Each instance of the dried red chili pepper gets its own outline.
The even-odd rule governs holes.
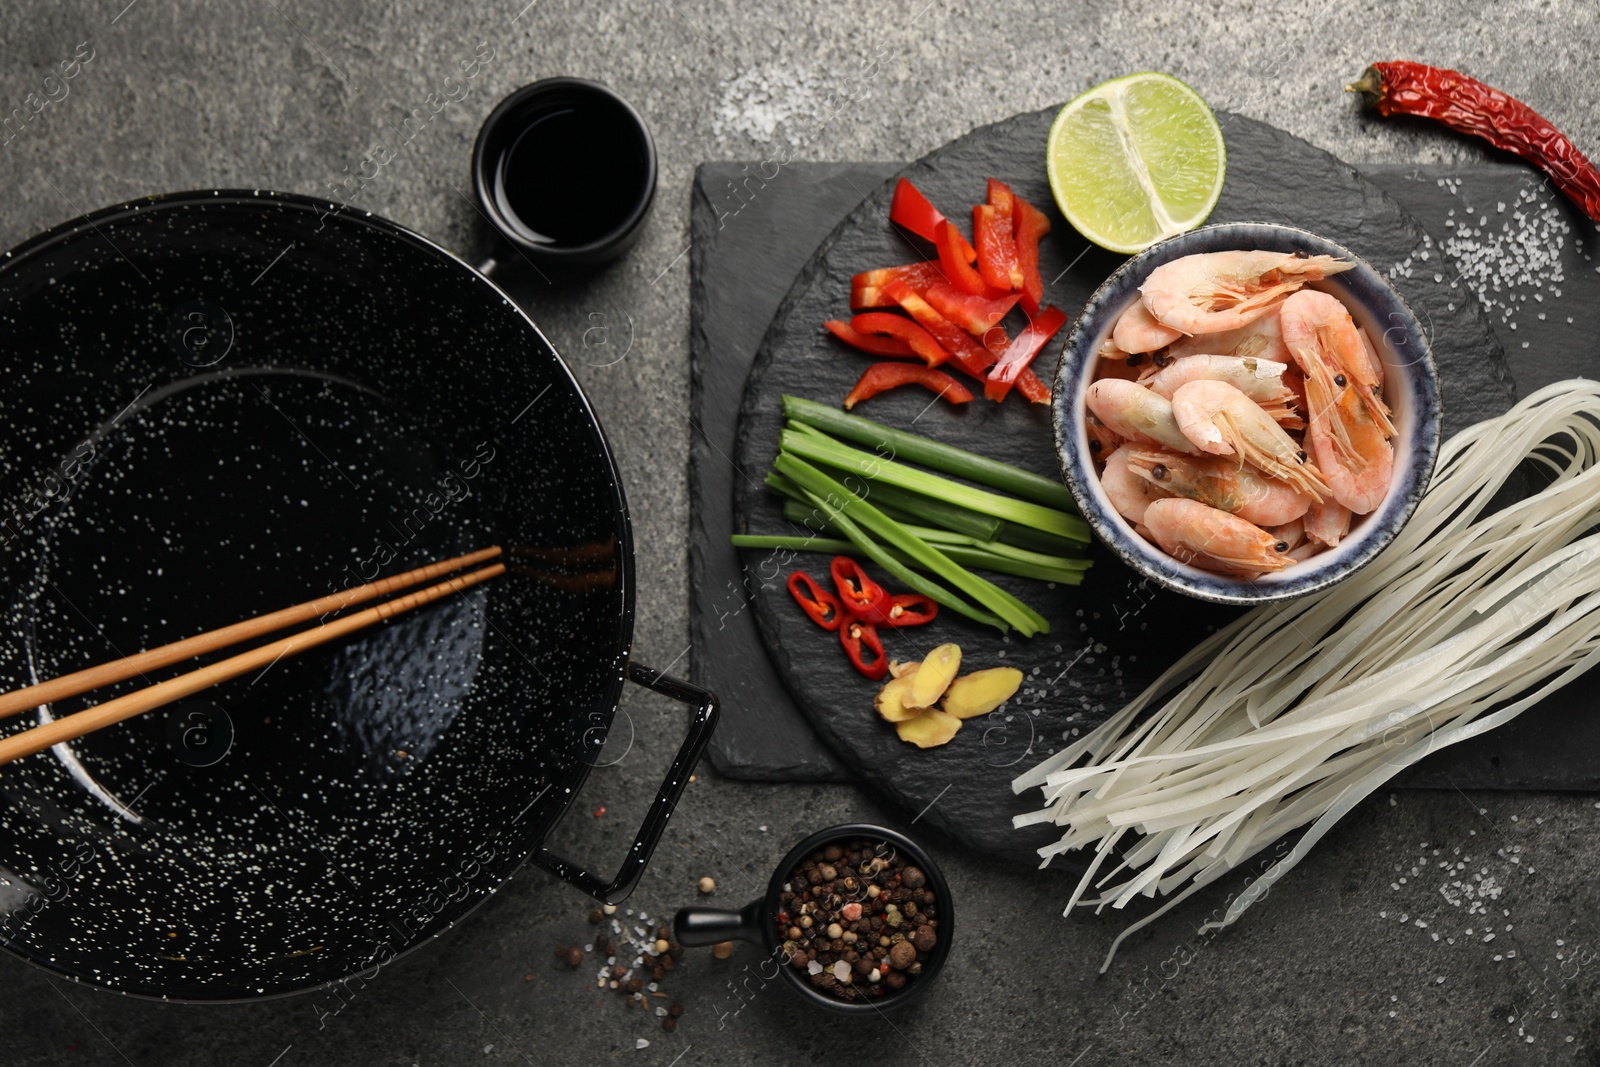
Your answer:
[[[859,620],[850,620],[839,629],[841,643],[848,657],[857,670],[868,678],[874,680],[880,679],[887,673],[888,663],[875,626],[870,623]],[[863,655],[864,650],[873,654],[869,659]]]
[[[884,589],[869,577],[857,560],[847,556],[835,556],[831,563],[830,571],[842,605],[856,619],[875,624],[887,617],[891,599]]]
[[[789,576],[787,582],[788,590],[807,615],[819,626],[828,631],[837,630],[844,618],[844,613],[837,599],[831,594],[822,589],[809,575],[802,571],[796,571]]]
[[[901,594],[891,596],[885,619],[882,624],[893,628],[922,625],[933,620],[938,615],[938,604],[930,598],[921,594]]]
[[[1401,114],[1435,119],[1458,131],[1481,138],[1538,166],[1591,219],[1600,223],[1600,172],[1562,133],[1530,107],[1504,93],[1459,72],[1408,61],[1373,63],[1345,90],[1362,93],[1381,115]]]

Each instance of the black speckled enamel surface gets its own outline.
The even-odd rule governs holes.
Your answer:
[[[0,690],[27,684],[493,543],[504,546],[508,573],[494,582],[0,770],[0,944],[58,973],[128,994],[209,1000],[251,998],[313,987],[381,964],[445,929],[489,895],[544,839],[574,797],[612,718],[631,637],[633,584],[629,522],[608,448],[579,388],[538,330],[499,290],[447,252],[389,222],[288,195],[198,192],[122,205],[57,228],[0,259],[0,591]],[[6,735],[88,705],[81,698],[0,722]],[[144,685],[136,678],[95,694],[96,701]]]

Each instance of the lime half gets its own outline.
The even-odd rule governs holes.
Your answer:
[[[1221,130],[1208,104],[1186,84],[1164,73],[1144,72],[1118,77],[1088,90],[1065,106],[1052,124],[1047,145],[1047,173],[1055,200],[1067,220],[1090,241],[1115,252],[1132,253],[1201,225],[1214,208],[1225,178],[1225,149]]]

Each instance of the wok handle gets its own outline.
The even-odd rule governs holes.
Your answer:
[[[694,708],[686,735],[636,836],[633,844],[615,876],[609,881],[543,848],[532,857],[538,866],[606,904],[616,904],[626,899],[636,887],[698,760],[709,742],[719,714],[719,701],[713,693],[630,661],[626,671],[629,680]]]

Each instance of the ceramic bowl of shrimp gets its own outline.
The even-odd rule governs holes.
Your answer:
[[[1169,588],[1207,601],[1244,605],[1293,598],[1331,587],[1381,553],[1412,514],[1431,475],[1441,433],[1437,375],[1426,335],[1408,306],[1377,270],[1340,245],[1304,230],[1272,224],[1220,224],[1199,229],[1153,246],[1128,261],[1091,297],[1070,334],[1055,383],[1053,410],[1058,455],[1069,487],[1098,537],[1130,567]]]

